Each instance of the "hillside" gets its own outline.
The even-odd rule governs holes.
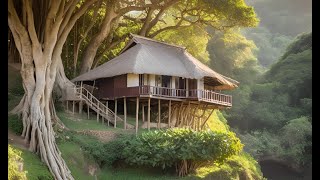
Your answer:
[[[205,166],[200,167],[193,173],[185,177],[178,178],[171,169],[163,170],[159,167],[137,166],[129,165],[118,159],[122,148],[118,147],[119,142],[121,143],[122,139],[128,137],[135,138],[133,131],[110,127],[97,122],[94,113],[89,120],[86,114],[75,114],[64,109],[61,103],[56,104],[59,117],[69,130],[57,129],[55,126],[57,144],[61,152],[75,179],[79,180],[96,179],[133,179],[146,180],[152,179],[157,180],[172,179],[230,179],[244,177],[251,179],[262,179],[262,174],[256,161],[249,155],[242,152],[238,155],[230,157],[222,166],[218,166],[214,163],[210,163]],[[10,115],[8,120],[9,126],[9,138],[8,142],[15,149],[21,151],[21,156],[23,160],[23,169],[27,171],[27,179],[54,179],[45,165],[36,154],[32,153],[27,150],[27,146],[19,135],[22,130],[22,122],[16,115]],[[18,104],[23,94],[20,77],[18,71],[13,68],[9,68],[10,81],[9,94],[9,103],[8,101],[9,110]],[[228,132],[229,128],[223,116],[219,111],[215,111],[209,121],[209,125],[213,130],[217,130],[223,132]],[[128,122],[134,122],[133,116],[128,116]],[[141,130],[140,134],[147,131]]]
[[[261,162],[266,159],[271,160],[275,163],[279,163],[283,164],[296,172],[287,174],[287,178],[293,178],[297,176],[309,178],[312,165],[311,159],[312,157],[312,123],[312,33],[305,33],[300,35],[288,46],[286,51],[277,62],[272,65],[270,69],[259,78],[251,85],[248,85],[235,92],[236,97],[239,97],[237,104],[239,104],[238,108],[233,108],[228,114],[228,119],[232,129],[236,129],[242,141],[245,145],[244,149],[256,158]],[[272,179],[277,177],[271,174],[277,174],[277,168],[269,171],[272,176],[265,176]]]

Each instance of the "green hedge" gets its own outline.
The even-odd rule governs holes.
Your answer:
[[[123,151],[123,157],[127,163],[132,164],[151,166],[159,166],[163,168],[170,168],[175,167],[179,176],[183,176],[193,172],[196,168],[209,162],[222,163],[229,157],[238,153],[241,151],[243,146],[238,138],[231,132],[225,132],[201,131],[199,132],[188,129],[177,129],[171,129],[164,131],[153,131],[142,134],[132,141],[128,141]]]

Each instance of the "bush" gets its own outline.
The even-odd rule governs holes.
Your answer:
[[[211,179],[221,180],[238,179],[257,180],[261,180],[264,179],[259,165],[249,154],[242,152],[241,154],[232,156],[228,158],[226,162],[219,166],[213,164],[197,169],[195,176],[200,178]]]
[[[132,164],[152,166],[160,166],[164,169],[176,166],[176,171],[180,176],[184,176],[194,171],[198,167],[208,162],[223,163],[227,158],[240,152],[243,146],[238,138],[231,132],[225,132],[203,131],[197,132],[190,129],[171,129],[164,131],[153,131],[141,134],[135,140],[129,141],[123,151],[123,156],[128,164]]]
[[[126,146],[130,141],[134,139],[134,136],[124,135],[119,136],[117,139],[107,143],[103,145],[104,150],[103,163],[103,165],[109,166],[114,165],[117,161],[122,160],[123,160],[122,152]]]
[[[21,119],[16,115],[10,115],[8,118],[8,125],[9,129],[10,129],[15,133],[18,135],[21,135],[23,130],[23,124]]]
[[[124,135],[122,135],[114,140],[106,143],[101,142],[97,139],[95,137],[84,135],[79,134],[72,132],[67,132],[61,137],[65,136],[69,136],[71,141],[72,141],[78,144],[83,148],[84,152],[93,157],[95,161],[100,167],[105,166],[109,166],[114,165],[115,162],[122,159],[122,151],[126,145],[128,141],[129,141],[134,138],[134,136]],[[59,141],[61,141],[66,140],[61,138]]]
[[[19,170],[19,166],[18,164],[19,162],[23,162],[23,160],[21,157],[21,151],[18,150],[13,148],[9,145],[8,146],[8,180],[14,180],[18,179],[21,180],[26,180],[26,171]]]

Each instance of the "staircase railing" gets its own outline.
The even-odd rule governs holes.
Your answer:
[[[82,87],[76,86],[75,85],[74,90],[75,92],[78,97],[86,102],[87,105],[97,113],[108,120],[110,122],[114,125],[115,115],[117,123],[119,121],[124,121],[118,116],[116,116],[115,113],[111,110],[105,105],[98,100],[95,96],[86,89]]]

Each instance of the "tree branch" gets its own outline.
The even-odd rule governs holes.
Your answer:
[[[182,25],[168,26],[164,28],[158,30],[147,36],[150,38],[152,38],[156,36],[160,33],[165,31],[177,29],[182,28],[189,27],[193,25],[194,24],[191,24],[187,25]]]
[[[76,22],[87,10],[91,5],[97,1],[98,0],[87,0],[76,13],[72,16],[70,20],[67,24],[67,25],[63,30],[57,42],[54,51],[56,52],[52,55],[55,56],[60,56],[62,51],[62,48],[66,40],[68,35],[72,29],[72,28]],[[55,57],[53,59],[54,62],[52,63],[56,63],[57,60],[59,60],[59,58]]]
[[[64,17],[58,33],[58,37],[62,36],[61,35],[61,34],[65,28],[65,27],[68,23],[71,17],[73,12],[74,12],[74,8],[75,9],[77,4],[79,0],[73,0],[68,4],[66,5],[70,7],[65,8],[65,17]]]
[[[155,10],[156,9],[151,8],[148,8],[147,16],[146,17],[143,25],[140,30],[139,35],[144,36],[146,35],[147,31],[147,30],[149,27],[152,17],[152,15]]]
[[[98,15],[98,11],[102,4],[102,1],[99,1],[94,10],[93,18],[92,19],[90,24],[84,33],[84,34],[79,41],[77,45],[77,46],[74,56],[74,76],[76,72],[76,66],[78,58],[79,50],[82,42],[85,38],[94,25],[97,17]]]
[[[114,47],[116,47],[118,45],[128,37],[130,36],[130,33],[123,35],[122,37],[115,41],[112,41],[110,45],[107,46],[99,56],[95,59],[93,63],[93,67],[96,67],[99,62],[100,62],[103,57],[107,52],[108,51]]]
[[[23,5],[26,9],[27,17],[28,30],[29,36],[31,40],[33,49],[33,51],[37,51],[33,53],[35,54],[42,54],[40,43],[37,37],[36,30],[35,30],[33,14],[31,4],[29,1],[30,0],[23,0]],[[35,61],[40,60],[38,59],[34,61],[37,62]]]

